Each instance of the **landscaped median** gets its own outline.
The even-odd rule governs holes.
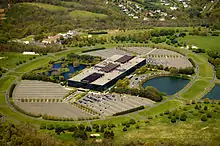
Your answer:
[[[198,77],[196,81],[185,93],[181,94],[181,97],[185,99],[198,99],[202,98],[205,93],[206,93],[214,87],[214,72],[212,66],[204,59],[200,56],[190,52],[188,56],[192,58],[195,62],[198,65],[199,69]]]

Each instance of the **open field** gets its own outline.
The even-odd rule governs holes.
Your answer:
[[[171,100],[173,101],[169,101],[154,107],[149,109],[149,110],[147,109],[144,111],[139,112],[139,115],[144,116],[154,116],[164,112],[164,111],[169,110],[173,108],[174,108],[178,107],[182,105],[182,102],[178,100]]]
[[[32,3],[34,2],[30,3],[26,2],[22,4],[27,5],[29,5],[36,6],[43,9],[51,11],[65,11],[68,9],[66,8],[61,6],[57,6],[43,3]]]
[[[28,103],[16,102],[15,104],[21,108],[22,109],[31,113],[36,114],[46,114],[51,116],[62,117],[67,117],[76,118],[76,119],[84,117],[84,118],[93,116],[85,112],[78,108],[66,103]]]
[[[123,95],[121,96],[117,94],[98,94],[90,93],[84,97],[78,101],[77,101],[78,103],[93,109],[94,110],[104,116],[110,116],[116,113],[124,111],[141,106],[149,106],[153,104],[154,102],[148,99],[127,95]]]
[[[0,81],[0,91],[4,91],[8,90],[8,89],[13,81],[15,80],[15,77],[13,76],[6,76],[8,77],[1,78]]]
[[[79,10],[75,10],[69,13],[69,14],[72,18],[87,19],[92,19],[96,18],[103,19],[107,18],[107,15],[103,14],[94,13],[87,11]]]
[[[220,36],[192,36],[188,35],[185,37],[180,39],[182,39],[182,40],[187,42],[189,44],[194,45],[200,48],[207,50],[214,50],[218,51],[219,50],[220,52]]]
[[[62,99],[68,92],[68,90],[67,90],[63,87],[61,85],[49,82],[37,81],[31,80],[33,81],[27,80],[22,80],[16,87],[14,90],[13,97],[14,100],[21,99]]]
[[[9,52],[11,53],[5,52],[1,52],[0,55],[0,67],[5,67],[3,68],[11,69],[17,67],[16,63],[19,63],[21,60],[22,64],[24,61],[27,62],[28,62],[30,58],[37,57],[36,55],[24,55],[21,53],[17,53]]]
[[[33,62],[25,64],[15,70],[17,72],[26,72],[37,68],[42,66],[46,64],[48,64],[49,61],[53,59],[49,57],[44,58],[46,57],[42,58],[39,60],[34,60]]]

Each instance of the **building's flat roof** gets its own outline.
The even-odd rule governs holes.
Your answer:
[[[127,62],[123,64],[115,61],[117,60],[124,56],[125,55],[115,55],[111,57],[90,68],[87,68],[85,69],[79,74],[68,80],[73,81],[82,82],[82,80],[87,79],[88,76],[90,79],[90,75],[94,74],[95,73],[102,74],[102,76],[88,83],[92,84],[99,85],[104,85],[110,81],[117,77],[123,73],[136,65],[141,62],[145,60],[144,58],[134,57]],[[107,72],[105,72],[104,68],[108,66],[108,64],[115,64],[113,69],[111,71]],[[114,67],[116,66],[117,64],[117,67]]]
[[[133,56],[123,55],[125,56],[123,56],[120,58],[116,60],[116,62],[125,63],[132,59],[133,58],[135,57]]]
[[[117,64],[110,63],[108,64],[103,68],[100,69],[100,71],[103,71],[107,73],[110,72],[121,65]]]
[[[97,73],[93,73],[88,76],[82,79],[81,82],[88,83],[90,83],[96,80],[104,75],[104,74]]]

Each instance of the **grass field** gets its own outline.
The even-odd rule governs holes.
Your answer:
[[[36,55],[32,56],[34,55],[24,55],[21,53],[11,53],[4,52],[0,53],[0,67],[4,67],[10,69],[15,68],[17,66],[16,63],[22,61],[22,62],[24,61],[28,62],[26,61],[29,61],[29,59],[35,57],[33,56],[37,57]]]
[[[182,105],[182,102],[178,100],[171,100],[173,101],[169,101],[155,107],[150,109],[150,110],[143,111],[139,113],[139,115],[144,116],[152,116],[157,115],[167,110],[178,107]]]
[[[200,48],[202,48],[206,50],[215,50],[220,51],[220,36],[192,36],[188,35],[182,39],[180,39],[187,42],[187,44],[195,45]]]
[[[181,95],[183,98],[187,99],[191,99],[196,98],[197,94],[198,96],[200,92],[201,94],[206,88],[207,87],[210,85],[210,81],[208,80],[200,80],[196,81],[190,89],[186,92]]]
[[[51,11],[65,11],[68,9],[66,8],[61,6],[57,6],[43,3],[32,3],[34,2],[30,3],[26,2],[22,4],[28,5],[37,6],[37,7]]]
[[[42,66],[48,63],[52,58],[50,57],[45,57],[47,58],[42,58],[39,60],[34,60],[33,62],[25,64],[15,70],[17,72],[25,72],[30,71],[34,69]]]
[[[8,90],[8,89],[13,81],[15,80],[15,77],[13,76],[9,76],[5,77],[1,79],[0,80],[0,91],[4,91]]]
[[[104,14],[93,13],[88,11],[76,10],[75,10],[69,13],[71,17],[75,18],[86,19],[92,19],[97,18],[104,19],[108,16]]]

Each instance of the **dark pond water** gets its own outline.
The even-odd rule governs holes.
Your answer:
[[[191,81],[186,79],[174,77],[168,76],[163,76],[161,77],[157,77],[150,80],[146,81],[143,85],[144,88],[148,86],[152,86],[156,88],[161,92],[166,93],[168,95],[172,95],[176,93],[186,86],[186,85]]]
[[[76,73],[74,72],[82,70],[87,67],[85,66],[87,65],[80,64],[79,66],[75,67],[74,66],[69,64],[68,66],[69,72],[65,72],[61,74],[63,75],[65,79],[69,79],[71,77],[69,75],[72,73]],[[52,70],[48,72],[48,74],[50,77],[53,72],[57,72],[57,70],[61,68],[62,64],[63,63],[55,63],[57,64],[53,64]]]
[[[211,99],[220,100],[220,84],[216,84],[214,88],[207,94],[202,98],[207,98]]]

